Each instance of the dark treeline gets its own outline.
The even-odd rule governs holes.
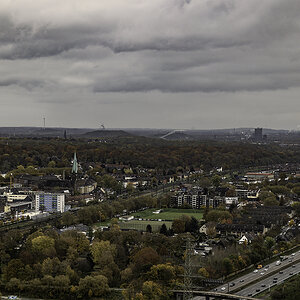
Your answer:
[[[290,147],[283,150],[280,146],[273,144],[261,145],[246,143],[229,142],[225,143],[221,142],[192,142],[166,141],[157,139],[141,138],[127,139],[105,142],[97,141],[89,142],[82,140],[36,139],[4,139],[0,140],[0,171],[7,172],[22,164],[25,167],[32,166],[42,168],[53,167],[61,168],[70,167],[70,159],[72,158],[74,151],[77,151],[80,163],[84,165],[86,163],[120,163],[129,165],[133,167],[141,166],[147,168],[155,168],[167,172],[180,166],[191,170],[195,168],[209,169],[216,166],[223,166],[224,169],[231,169],[240,168],[244,166],[267,165],[285,162],[295,162],[299,161],[300,155],[300,149],[295,147]]]

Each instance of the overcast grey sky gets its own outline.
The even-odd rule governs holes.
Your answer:
[[[295,129],[300,123],[300,17],[300,0],[84,0],[0,0],[0,95],[1,103],[0,126],[41,126],[44,115],[48,126],[83,127],[97,127],[103,123],[108,127],[193,128],[197,129],[239,127],[261,127]]]

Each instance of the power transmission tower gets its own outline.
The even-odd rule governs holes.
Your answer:
[[[185,300],[189,300],[193,299],[192,286],[193,288],[192,281],[192,258],[194,247],[193,242],[192,244],[191,240],[189,236],[186,241],[186,251],[185,255],[184,274],[184,290],[183,299]]]

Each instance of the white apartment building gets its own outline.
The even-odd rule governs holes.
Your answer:
[[[41,210],[49,212],[61,212],[61,213],[65,211],[65,194],[61,193],[37,193],[35,196],[35,210],[37,211],[41,211]]]

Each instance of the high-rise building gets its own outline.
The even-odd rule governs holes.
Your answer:
[[[58,212],[64,212],[65,210],[65,194],[59,193],[37,193],[35,196],[35,210],[37,211]]]
[[[255,128],[254,137],[254,139],[258,141],[263,139],[262,128]]]

